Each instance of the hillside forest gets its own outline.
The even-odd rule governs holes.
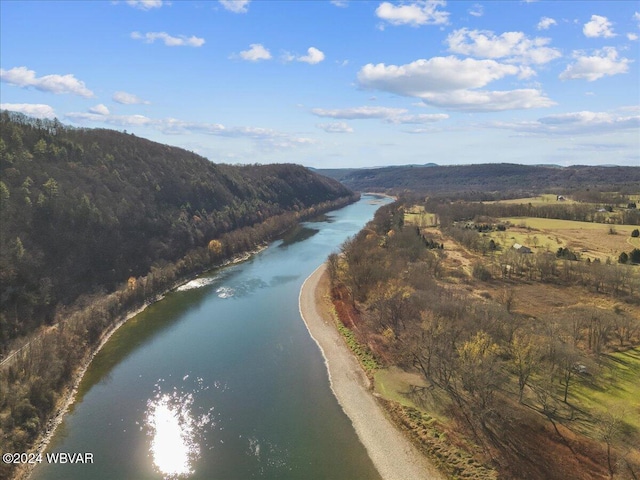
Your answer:
[[[286,212],[298,212],[321,203],[351,196],[351,192],[337,182],[294,165],[265,165],[233,166],[213,163],[193,153],[111,130],[71,128],[55,121],[35,119],[4,111],[0,118],[0,183],[2,230],[0,241],[0,355],[5,351],[11,340],[55,319],[56,308],[70,304],[82,294],[111,291],[130,277],[145,275],[151,270],[182,258],[190,250],[206,247],[209,242],[231,232],[259,224]],[[235,252],[253,248],[259,241],[254,238],[237,238],[222,245],[216,259],[227,258]]]

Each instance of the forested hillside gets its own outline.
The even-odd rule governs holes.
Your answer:
[[[1,114],[0,161],[1,229],[0,252],[0,354],[10,339],[53,319],[55,305],[70,303],[81,294],[113,290],[117,284],[148,273],[150,269],[180,259],[192,248],[203,247],[223,234],[257,224],[286,212],[297,212],[320,203],[351,196],[352,192],[335,181],[296,165],[267,165],[235,166],[215,164],[193,153],[112,130],[71,128],[56,121],[40,120],[5,111]],[[239,250],[227,242],[218,254],[222,256]]]
[[[526,196],[533,193],[556,191],[563,193],[570,191],[592,189],[633,193],[637,192],[640,181],[640,167],[605,167],[577,166],[567,167],[519,165],[513,164],[479,164],[473,165],[438,166],[399,166],[371,169],[318,170],[319,172],[337,179],[349,187],[361,191],[384,191],[401,192],[407,190],[423,193],[461,193],[474,194],[482,199],[490,199],[489,193],[498,192],[498,197],[504,196],[506,191],[515,196]]]

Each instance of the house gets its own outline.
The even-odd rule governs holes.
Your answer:
[[[513,248],[514,249],[519,253],[528,254],[532,253],[532,250],[528,247],[522,245],[518,243],[514,243]]]

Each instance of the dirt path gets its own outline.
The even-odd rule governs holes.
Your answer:
[[[328,290],[328,279],[325,273],[326,268],[323,264],[310,276],[306,279],[301,289],[299,300],[300,311],[310,333],[322,351],[328,371],[331,387],[341,406],[354,425],[356,432],[381,476],[385,480],[428,480],[445,478],[437,470],[389,420],[371,392],[369,382],[359,363],[347,346],[335,326],[326,305],[323,292]]]

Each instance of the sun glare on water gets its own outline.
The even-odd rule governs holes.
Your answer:
[[[200,456],[200,444],[202,427],[210,422],[210,415],[204,415],[195,419],[191,412],[193,401],[193,395],[174,392],[173,394],[159,394],[148,401],[146,420],[146,425],[151,438],[150,451],[155,467],[167,478],[175,479],[188,477],[194,473],[194,464]]]

